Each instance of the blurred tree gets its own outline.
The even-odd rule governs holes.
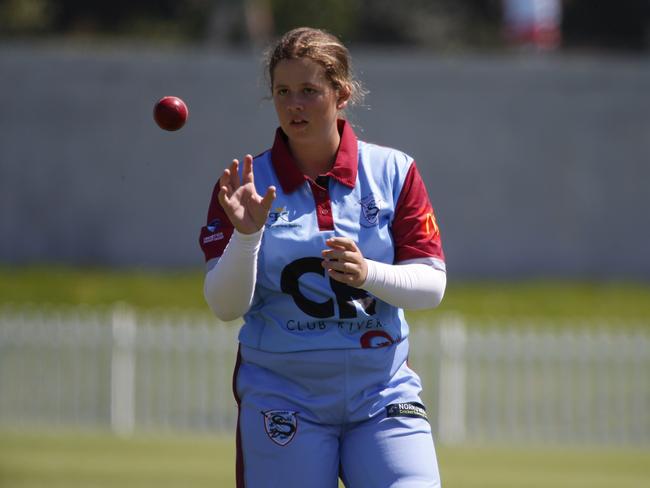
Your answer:
[[[204,41],[210,44],[240,44],[246,40],[245,14],[243,1],[238,0],[215,0],[210,3],[207,15],[208,21],[206,30],[204,33]]]
[[[205,30],[205,11],[211,2],[207,0],[140,0],[136,2],[128,0],[95,0],[91,2],[80,0],[50,0],[55,7],[55,27],[59,32],[70,33],[125,35],[143,37],[181,39],[199,39]]]
[[[308,26],[325,29],[340,37],[345,41],[356,38],[359,34],[358,30],[358,19],[362,0],[271,0],[271,5],[276,34],[281,34],[292,28],[303,26]]]
[[[268,43],[273,33],[274,25],[271,4],[271,0],[245,0],[245,15],[248,37],[254,45],[262,45]]]
[[[53,21],[53,12],[51,3],[47,0],[0,0],[0,35],[4,36],[21,36],[37,34],[51,30]]]
[[[211,2],[207,29],[205,33],[205,41],[211,44],[240,44],[249,42],[257,46],[267,44],[274,32],[271,0],[217,0]]]
[[[423,45],[436,50],[446,50],[470,47],[491,47],[500,43],[499,27],[500,23],[500,2],[496,0],[404,0],[400,2],[389,0],[362,0],[362,12],[359,29],[362,34],[362,40],[375,43],[398,43],[414,45]]]

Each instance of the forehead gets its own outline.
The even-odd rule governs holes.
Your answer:
[[[329,82],[326,76],[325,68],[319,63],[308,58],[298,58],[294,59],[284,59],[278,62],[273,71],[273,85],[291,85],[308,83],[317,84],[321,84]]]

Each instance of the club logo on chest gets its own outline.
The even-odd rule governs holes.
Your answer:
[[[265,431],[271,440],[278,445],[283,446],[287,445],[294,437],[297,431],[298,426],[297,415],[298,412],[285,410],[270,410],[263,411]]]
[[[379,213],[382,207],[382,201],[380,197],[376,197],[372,194],[362,198],[359,202],[361,206],[361,224],[365,227],[372,227],[377,225],[379,221]]]

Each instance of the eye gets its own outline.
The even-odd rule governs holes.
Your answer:
[[[317,90],[313,88],[309,87],[305,87],[302,92],[308,95],[312,95],[317,93]]]
[[[276,90],[276,94],[279,96],[283,96],[287,94],[288,93],[288,89],[284,88],[280,88]]]

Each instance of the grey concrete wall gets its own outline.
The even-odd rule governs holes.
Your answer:
[[[440,221],[450,274],[460,277],[531,276],[650,278],[650,189],[650,59],[528,58],[441,59],[407,52],[353,51],[358,71],[370,92],[366,107],[351,114],[361,138],[407,151],[418,161]],[[128,49],[105,50],[4,44],[0,52],[0,263],[56,262],[132,266],[200,266],[202,259],[197,241],[214,181],[231,158],[265,150],[271,145],[276,118],[263,86],[259,58],[249,53]],[[182,96],[191,108],[187,127],[176,133],[165,133],[154,125],[151,114],[154,101],[167,94]]]

